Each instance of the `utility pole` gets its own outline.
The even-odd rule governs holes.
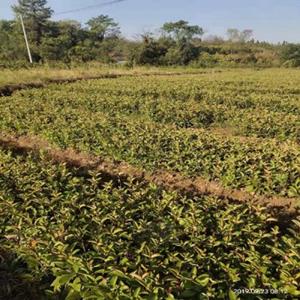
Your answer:
[[[29,60],[31,64],[33,63],[32,58],[32,57],[28,41],[25,27],[23,20],[23,18],[21,14],[20,13],[20,18],[22,26],[24,37],[27,49]]]

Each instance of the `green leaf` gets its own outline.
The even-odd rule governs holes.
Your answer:
[[[210,280],[210,276],[207,274],[202,274],[202,275],[196,278],[195,281],[203,287],[207,286],[207,284],[208,284]]]
[[[300,290],[298,290],[296,286],[290,285],[292,286],[287,286],[285,287],[285,291],[289,294],[295,296],[300,296]]]
[[[141,289],[139,286],[135,291],[133,295],[135,298],[139,298],[138,297],[140,293]]]
[[[82,298],[79,292],[78,292],[74,290],[70,290],[68,294],[65,299],[66,300],[78,300],[82,299]]]
[[[118,276],[114,275],[110,280],[110,284],[113,286],[111,287],[115,287],[118,279]]]
[[[54,288],[55,291],[59,291],[61,287],[67,283],[73,278],[74,278],[75,274],[67,274],[59,276],[52,282],[51,286]]]
[[[117,277],[125,279],[129,279],[129,277],[121,271],[119,270],[114,270],[110,272],[110,275],[113,276],[117,276]]]
[[[237,300],[238,299],[235,293],[234,293],[230,288],[229,293],[228,295],[230,300]]]
[[[81,288],[81,282],[80,278],[76,278],[70,285],[70,287],[72,287],[75,291],[80,292]]]

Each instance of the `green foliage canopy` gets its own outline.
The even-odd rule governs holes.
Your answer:
[[[101,15],[99,16],[91,19],[87,22],[87,26],[88,24],[91,35],[91,36],[94,40],[103,41],[105,37],[106,38],[118,37],[120,34],[120,29],[118,23],[116,23],[113,19],[106,15]]]
[[[173,38],[178,42],[185,40],[190,40],[194,38],[195,37],[202,36],[204,33],[203,29],[200,26],[196,25],[189,25],[188,21],[180,20],[176,22],[169,22],[165,23],[162,27],[162,31],[168,35]]]

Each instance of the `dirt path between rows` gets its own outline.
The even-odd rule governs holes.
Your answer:
[[[206,180],[200,177],[190,178],[185,177],[178,173],[172,173],[168,171],[160,170],[153,173],[143,171],[124,162],[115,162],[88,154],[76,152],[72,149],[62,150],[54,147],[45,141],[33,136],[27,136],[17,137],[0,135],[0,147],[21,155],[31,153],[39,155],[42,150],[50,160],[55,163],[64,163],[69,167],[74,167],[78,168],[78,172],[83,175],[91,171],[98,171],[102,176],[103,180],[108,181],[112,180],[117,182],[133,178],[138,181],[150,183],[154,183],[168,190],[173,190],[190,195],[208,195],[215,196],[222,199],[237,202],[250,202],[262,205],[267,207],[277,215],[289,215],[298,216],[300,211],[296,204],[300,200],[296,198],[274,197],[268,197],[253,195],[242,190],[229,189],[224,187],[219,183]]]
[[[106,79],[113,79],[121,77],[149,76],[169,76],[192,75],[199,75],[208,74],[205,72],[198,72],[192,73],[194,72],[187,73],[181,72],[183,73],[177,72],[168,72],[164,73],[129,73],[103,74],[91,76],[85,76],[66,78],[53,78],[47,79],[43,82],[33,82],[14,84],[8,84],[0,87],[0,97],[11,96],[14,92],[25,89],[40,88],[46,88],[50,84],[56,84],[73,83],[79,81],[87,80]]]
[[[17,84],[9,84],[2,87],[0,87],[0,97],[7,96],[11,96],[14,92],[25,89],[40,88],[45,88],[50,84],[56,84],[71,83],[84,80],[102,79],[111,78],[117,78],[121,76],[122,75],[114,74],[102,74],[104,75],[92,76],[87,76],[71,78],[58,78],[48,79],[44,81],[46,82],[33,82]]]

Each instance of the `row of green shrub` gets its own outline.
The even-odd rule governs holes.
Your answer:
[[[210,299],[249,299],[244,295],[238,295],[239,289],[263,289],[276,292],[276,299],[296,299],[300,294],[299,280],[300,276],[300,239],[295,230],[290,229],[285,233],[280,232],[275,220],[264,209],[248,204],[230,204],[225,200],[207,196],[197,197],[186,197],[173,192],[168,192],[152,184],[127,182],[117,184],[105,183],[99,174],[93,173],[85,177],[76,175],[76,170],[69,169],[64,165],[53,165],[42,158],[16,156],[9,152],[0,150],[0,232],[1,274],[0,299],[29,300],[58,299],[77,300],[110,300]],[[296,229],[300,224],[296,221],[292,223]],[[254,299],[265,299],[261,294]]]

